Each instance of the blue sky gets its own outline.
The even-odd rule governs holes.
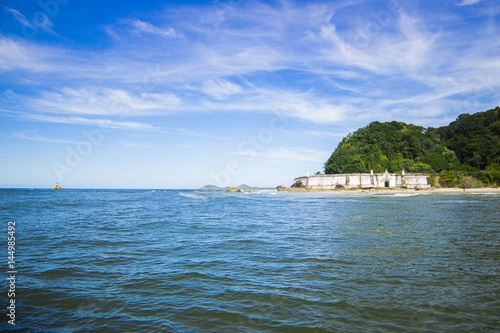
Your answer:
[[[324,163],[344,136],[374,121],[401,121],[435,127],[447,124],[461,114],[487,110],[499,106],[500,68],[500,4],[496,0],[390,1],[168,1],[122,1],[29,0],[0,1],[0,187],[52,187],[56,181],[69,188],[197,188],[207,184],[235,186],[242,183],[257,186],[291,185],[292,177],[323,170]]]

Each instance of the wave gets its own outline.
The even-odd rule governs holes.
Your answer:
[[[260,194],[275,195],[277,194],[276,190],[252,190],[248,191],[244,191],[241,193],[248,194]]]
[[[391,197],[410,197],[414,196],[423,195],[423,193],[374,193],[373,196],[386,197],[384,196]]]
[[[188,193],[181,193],[183,192],[179,193],[181,196],[194,199],[209,199],[209,197],[201,195],[192,194]]]

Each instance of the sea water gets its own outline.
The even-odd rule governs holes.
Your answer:
[[[34,189],[0,190],[0,208],[3,261],[0,272],[2,302],[1,327],[26,332],[403,332],[490,332],[500,330],[500,199],[500,195],[424,194],[408,196],[363,194],[258,192],[245,193],[181,190],[77,190],[57,191]],[[8,323],[7,223],[15,221],[16,255],[15,327]]]

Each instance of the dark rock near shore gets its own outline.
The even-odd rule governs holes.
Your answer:
[[[284,185],[280,185],[276,188],[277,190],[278,191],[287,191],[287,189]]]
[[[227,188],[225,192],[241,192],[241,189],[237,188]]]

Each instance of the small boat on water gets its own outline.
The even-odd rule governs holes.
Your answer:
[[[65,190],[67,189],[58,186],[58,182],[56,182],[56,184],[54,188],[51,190]]]

